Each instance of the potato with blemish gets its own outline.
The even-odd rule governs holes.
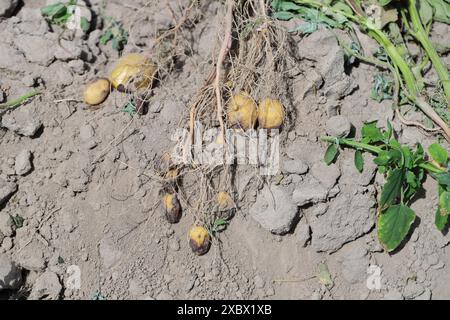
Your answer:
[[[181,220],[182,212],[181,205],[176,194],[172,193],[166,193],[163,197],[163,205],[165,212],[165,216],[169,223],[177,223]]]
[[[140,92],[151,88],[157,72],[157,66],[147,57],[141,54],[135,53],[131,53],[123,57],[118,61],[109,78],[113,87],[122,92],[135,91]]]
[[[193,252],[198,255],[202,255],[208,252],[211,244],[211,238],[208,231],[203,227],[201,226],[195,225],[190,229],[189,234],[189,244]]]

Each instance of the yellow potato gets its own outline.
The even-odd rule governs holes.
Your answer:
[[[209,251],[211,240],[210,236],[208,232],[204,227],[200,226],[194,226],[190,229],[189,234],[189,244],[193,252],[197,254],[198,255],[202,255]]]
[[[180,221],[182,213],[181,206],[176,194],[168,193],[166,193],[163,197],[163,204],[165,211],[165,215],[167,219],[170,223],[176,223]]]
[[[234,208],[234,202],[230,195],[226,192],[224,191],[220,191],[217,196],[218,206],[220,211],[224,211],[229,210]]]
[[[113,87],[120,91],[142,91],[148,89],[150,89],[153,83],[157,69],[156,65],[148,58],[142,54],[132,53],[121,58],[111,73],[109,78]]]
[[[275,129],[280,128],[284,121],[285,113],[284,108],[280,101],[273,99],[267,98],[260,102],[258,110],[258,120],[260,128],[269,129]]]
[[[227,109],[227,114],[228,124],[230,127],[241,128],[245,130],[254,128],[257,118],[257,104],[247,93],[243,92],[239,94],[232,97]]]
[[[86,104],[92,105],[96,105],[100,104],[105,101],[110,92],[110,84],[109,80],[105,79],[98,79],[88,84],[84,92],[84,100]]]

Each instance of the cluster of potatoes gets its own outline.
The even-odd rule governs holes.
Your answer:
[[[189,244],[193,252],[198,255],[202,255],[208,252],[211,245],[211,237],[209,231],[201,225],[196,224],[191,227],[188,234]],[[182,214],[182,210],[181,205],[176,193],[167,191],[163,196],[162,202],[165,214],[165,216],[169,223],[177,223],[180,221]],[[224,191],[220,191],[217,196],[217,202],[218,210],[222,211],[227,211],[231,210],[235,207],[234,202],[229,194]]]
[[[251,96],[244,92],[242,92],[232,97],[227,109],[228,125],[231,127],[240,128],[244,130],[253,129],[258,122],[259,128],[268,129],[276,129],[281,127],[284,121],[285,115],[284,107],[279,100],[267,98],[260,101],[259,106]]]
[[[117,63],[108,78],[100,78],[95,80],[87,85],[84,92],[84,102],[91,106],[95,106],[104,102],[113,88],[121,92],[142,92],[152,86],[157,70],[156,65],[148,58],[142,54],[132,53],[122,57]]]
[[[178,223],[182,217],[182,207],[177,192],[179,172],[173,165],[170,155],[166,153],[162,156],[159,165],[158,163],[159,169],[166,172],[164,176],[164,183],[161,192],[162,197],[161,202],[165,217],[168,222],[172,224]],[[212,238],[207,228],[201,225],[196,223],[190,229],[188,233],[188,238],[189,244],[193,252],[198,255],[202,255],[208,252],[211,246]],[[216,202],[217,211],[224,214],[230,214],[235,207],[232,197],[225,191],[221,191],[217,193]]]

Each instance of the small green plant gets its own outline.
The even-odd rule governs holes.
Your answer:
[[[330,144],[325,155],[325,162],[329,164],[335,161],[339,153],[339,148],[346,147],[355,149],[355,167],[362,172],[364,165],[364,159],[361,152],[369,152],[377,156],[373,161],[378,167],[378,172],[386,175],[386,182],[382,188],[378,203],[378,235],[380,242],[387,251],[393,251],[398,247],[407,235],[416,217],[415,212],[409,207],[414,197],[422,188],[423,182],[427,174],[437,181],[439,196],[435,217],[435,223],[440,232],[444,230],[449,220],[450,208],[450,175],[449,171],[450,165],[448,153],[441,145],[436,143],[431,145],[426,153],[421,145],[417,144],[415,149],[402,145],[394,138],[392,125],[388,122],[386,130],[380,130],[375,121],[363,125],[361,132],[362,137],[359,141],[355,139],[336,137],[322,137],[322,140]]]
[[[125,45],[127,44],[129,35],[127,31],[123,27],[123,25],[111,17],[104,17],[105,23],[105,28],[103,33],[100,39],[100,44],[105,45],[111,40],[112,48],[118,51],[122,51]]]
[[[215,234],[223,231],[228,227],[229,223],[230,222],[226,219],[222,218],[219,218],[215,220],[212,228],[212,233]]]
[[[350,48],[346,50],[348,54],[352,54],[357,58],[373,64],[392,73],[396,89],[392,97],[398,105],[408,102],[416,106],[441,129],[445,138],[450,141],[450,129],[442,114],[429,102],[423,77],[423,71],[430,60],[440,80],[435,84],[443,93],[446,98],[446,108],[449,109],[450,91],[449,72],[439,56],[436,49],[430,41],[429,32],[433,21],[438,21],[450,24],[450,3],[445,0],[407,0],[403,1],[379,0],[272,0],[272,7],[274,11],[274,17],[281,20],[288,20],[297,16],[314,25],[321,24],[327,27],[340,28],[346,30],[353,38],[355,25],[372,38],[381,46],[380,55],[371,57],[366,57]],[[421,46],[425,54],[421,55],[417,59],[413,59],[406,45],[410,38],[414,39],[417,44]],[[307,14],[308,10],[315,10],[319,12],[314,16]],[[308,33],[317,28],[307,28]],[[316,18],[325,15],[328,19]],[[385,62],[380,56],[385,54]]]
[[[17,214],[14,216],[10,215],[11,222],[13,226],[15,226],[16,229],[23,228],[24,218]]]
[[[33,90],[16,99],[6,103],[2,104],[0,104],[0,110],[5,109],[18,107],[31,99],[36,96],[40,95],[42,93],[39,91]]]
[[[393,81],[389,79],[382,73],[379,73],[375,75],[374,80],[374,84],[371,90],[371,98],[379,102],[386,100],[392,99],[393,97]]]
[[[41,12],[42,16],[46,18],[49,23],[61,26],[65,26],[74,16],[78,6],[77,4],[77,0],[70,0],[67,2],[58,2],[41,8]],[[80,17],[79,23],[82,30],[86,33],[90,28],[90,23],[86,17]]]
[[[135,104],[134,99],[132,99],[122,108],[122,112],[129,114],[130,116],[134,116],[137,112],[136,107],[136,102]]]

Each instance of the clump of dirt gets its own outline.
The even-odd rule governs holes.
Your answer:
[[[308,36],[289,33],[295,20],[280,24],[270,19],[262,1],[238,2],[232,13],[231,43],[224,42],[229,7],[217,1],[89,1],[88,7],[92,15],[92,28],[88,34],[70,33],[45,21],[39,10],[49,1],[31,0],[16,8],[16,1],[6,1],[8,8],[0,6],[0,68],[3,76],[0,82],[0,100],[10,101],[32,90],[42,93],[17,108],[1,111],[0,162],[0,294],[10,298],[61,299],[300,299],[404,299],[449,298],[449,292],[445,285],[449,267],[448,237],[434,229],[432,203],[436,203],[437,194],[429,180],[425,182],[426,193],[412,205],[420,218],[403,249],[392,255],[384,253],[377,240],[375,228],[377,191],[382,178],[376,172],[369,155],[365,156],[365,169],[361,174],[353,167],[353,154],[344,150],[337,164],[326,166],[322,160],[326,146],[318,140],[321,135],[351,132],[357,135],[364,122],[377,119],[382,126],[391,119],[402,143],[420,141],[426,148],[435,138],[395,120],[390,101],[376,102],[369,97],[376,68],[363,64],[353,65],[349,71],[344,51],[337,42],[334,31],[322,28]],[[179,141],[192,141],[197,129],[221,128],[217,110],[219,97],[223,116],[230,96],[245,90],[257,101],[269,96],[283,102],[287,116],[279,137],[279,169],[275,175],[262,175],[258,166],[249,164],[250,155],[242,155],[245,161],[227,166],[198,163],[167,165],[167,156]],[[160,67],[155,85],[144,97],[148,106],[147,114],[140,115],[125,108],[135,96],[113,91],[105,103],[95,111],[88,109],[81,100],[84,86],[95,78],[107,76],[119,58],[119,52],[101,41],[105,16],[120,21],[130,36],[122,54],[137,52],[150,55]],[[193,224],[204,224],[214,236],[209,254],[198,256],[189,248],[188,231]],[[177,193],[182,209],[182,219],[174,225],[167,222],[161,202],[161,189]],[[232,210],[220,211],[216,204],[218,191],[226,191],[234,198]],[[332,283],[324,281],[323,270],[328,270]],[[165,174],[177,167],[176,178]],[[421,116],[412,111],[411,118]],[[364,38],[369,47],[375,45]]]

